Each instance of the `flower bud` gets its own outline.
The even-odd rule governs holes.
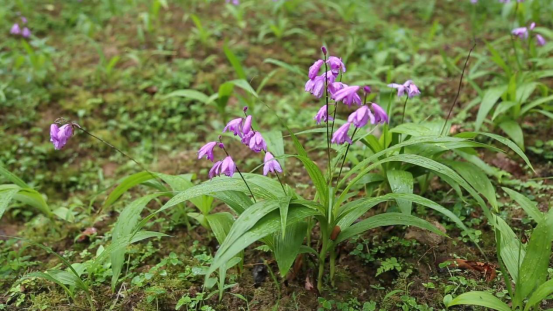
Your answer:
[[[246,113],[248,110],[248,106],[244,106],[243,108],[243,112]]]
[[[371,93],[371,88],[368,86],[364,86],[363,89],[365,93],[366,95],[367,93],[367,95]]]
[[[327,50],[325,46],[322,46],[321,49],[322,53],[326,56],[328,51]]]

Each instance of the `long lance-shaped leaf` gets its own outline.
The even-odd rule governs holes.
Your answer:
[[[401,225],[414,226],[425,229],[442,236],[448,236],[427,221],[417,217],[400,213],[384,213],[366,219],[346,229],[340,233],[336,241],[337,244],[354,236],[377,227],[396,225]]]
[[[545,300],[549,295],[553,294],[553,279],[550,280],[540,285],[532,294],[529,298],[526,304],[524,311],[528,311],[533,307],[539,303]]]
[[[430,143],[435,144],[453,142],[464,142],[468,139],[453,137],[439,137],[433,136],[431,137],[416,137],[383,150],[374,154],[360,162],[352,168],[347,172],[339,183],[337,189],[341,188],[348,181],[349,177],[358,172],[361,171],[373,162],[377,161],[380,157],[392,152],[408,146],[424,143]]]
[[[277,211],[273,211],[258,221],[250,230],[245,233],[237,240],[233,243],[229,243],[226,239],[221,247],[225,246],[225,251],[221,251],[221,248],[217,253],[212,264],[207,273],[206,278],[225,263],[241,251],[256,241],[257,241],[268,235],[276,232],[281,228],[280,219],[280,213]],[[301,205],[296,205],[292,204],[290,207],[287,222],[289,226],[310,216],[320,214],[318,210]]]
[[[538,224],[545,220],[545,216],[538,208],[535,203],[530,200],[525,196],[511,189],[503,187],[502,189],[509,195],[512,200],[516,201],[533,220]]]
[[[119,199],[124,193],[133,187],[156,177],[149,172],[144,171],[137,173],[133,174],[123,179],[115,189],[109,194],[104,203],[104,207],[109,206]]]
[[[502,136],[490,133],[482,132],[464,132],[456,135],[454,137],[469,138],[473,138],[478,135],[482,135],[491,138],[508,147],[515,152],[518,156],[522,158],[529,167],[534,171],[534,169],[529,160],[522,150],[517,144],[510,140]]]
[[[520,265],[519,278],[517,284],[517,288],[513,302],[517,306],[522,306],[522,302],[543,283],[545,282],[548,268],[550,260],[553,237],[553,209],[550,209],[545,221],[540,222],[533,231],[526,249],[526,255]]]
[[[322,172],[318,166],[311,160],[307,157],[301,156],[296,156],[303,164],[310,177],[312,182],[316,189],[319,197],[323,206],[328,206],[328,202],[329,190],[326,181]]]
[[[415,194],[390,193],[385,195],[373,198],[361,199],[351,202],[343,206],[338,217],[338,221],[337,225],[341,228],[347,228],[362,215],[366,213],[369,209],[378,204],[391,200],[403,200],[412,202],[432,209],[442,214],[447,217],[457,225],[461,229],[467,231],[468,229],[464,224],[454,213],[437,203],[433,201]]]
[[[511,308],[506,304],[493,295],[489,293],[485,292],[476,291],[474,292],[465,293],[458,296],[447,304],[446,306],[449,307],[457,305],[471,305],[480,306],[493,309],[499,311],[511,311]]]
[[[248,192],[248,189],[240,177],[231,178],[225,177],[220,177],[203,183],[178,193],[171,199],[159,210],[155,213],[158,213],[176,205],[196,197],[204,195],[210,195],[217,192],[224,191],[233,191]],[[280,188],[280,184],[276,181],[264,176],[249,174],[243,174],[256,198],[275,198],[274,193],[281,193],[276,190]]]
[[[36,278],[40,278],[54,283],[58,285],[64,289],[64,290],[70,297],[74,302],[75,299],[74,292],[69,288],[60,280],[53,276],[47,273],[36,271],[38,272],[32,272],[25,275],[17,281],[15,285],[16,285],[27,279]]]
[[[32,188],[28,185],[21,179],[11,172],[4,168],[4,166],[2,162],[0,162],[0,174],[13,183],[17,185],[22,188]]]
[[[15,187],[10,189],[5,189],[1,191],[0,192],[0,218],[1,220],[3,214],[8,207],[11,201],[19,191],[20,187],[16,185],[12,185]]]
[[[303,241],[307,232],[307,224],[304,220],[303,222],[298,222],[288,227],[284,236],[278,233],[273,234],[273,241],[275,258],[281,275],[284,278],[288,272],[297,256],[300,252]]]
[[[132,202],[124,208],[118,218],[112,233],[112,243],[118,244],[120,239],[126,237],[134,231],[141,217],[140,217],[143,210],[148,202],[162,195],[167,195],[167,193],[156,193],[142,197]],[[114,291],[123,267],[126,250],[124,247],[120,249],[112,252],[111,254],[112,278],[111,282],[112,288]]]

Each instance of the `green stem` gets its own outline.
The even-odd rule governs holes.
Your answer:
[[[406,111],[407,102],[409,98],[409,97],[406,93],[406,99],[404,103],[403,109],[402,118],[401,124],[405,123],[404,122]]]
[[[330,274],[331,284],[334,288],[335,284],[335,280],[334,278],[335,274],[335,268],[336,256],[335,247],[331,247],[330,252]]]

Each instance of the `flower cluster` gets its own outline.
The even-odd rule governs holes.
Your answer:
[[[529,36],[531,31],[535,28],[536,24],[532,22],[529,27],[520,27],[513,29],[511,33],[516,36],[517,36],[522,40],[527,40]],[[536,37],[537,44],[541,46],[545,45],[546,43],[545,39],[540,34],[536,34],[535,39]]]
[[[335,102],[335,110],[339,102],[349,107],[353,104],[360,106],[356,111],[350,114],[346,123],[337,129],[332,135],[331,142],[337,144],[352,143],[352,139],[348,136],[348,132],[352,124],[358,129],[368,124],[388,123],[389,119],[387,113],[378,105],[372,102],[369,107],[361,98],[359,94],[361,86],[350,86],[340,81],[336,81],[339,75],[346,72],[346,67],[341,58],[334,56],[327,57],[328,53],[327,48],[323,47],[321,49],[325,59],[318,59],[308,70],[308,80],[305,85],[305,91],[310,93],[319,99],[324,95]],[[322,122],[334,121],[333,117],[328,115],[330,104],[326,104],[320,108],[314,118],[318,126]],[[369,86],[364,86],[363,90],[365,97],[372,92]],[[324,64],[325,70],[320,76],[319,73]]]
[[[265,176],[270,172],[282,172],[281,166],[271,153],[267,151],[267,145],[261,133],[253,129],[252,124],[252,116],[247,114],[246,118],[236,118],[227,123],[222,132],[231,132],[240,138],[242,143],[247,146],[253,151],[257,153],[265,151],[264,167],[263,171]],[[198,160],[204,157],[214,163],[214,148],[217,146],[224,150],[227,156],[224,160],[215,162],[209,173],[209,178],[211,179],[216,176],[223,174],[230,177],[238,170],[231,156],[227,152],[223,143],[213,142],[209,142],[199,149],[198,154]],[[246,112],[247,108],[243,110]]]
[[[31,35],[31,31],[25,26],[24,25],[22,30],[21,26],[18,24],[20,23],[16,23],[11,27],[10,34],[14,35],[19,36],[19,35],[25,38],[29,38]],[[23,17],[21,17],[21,21],[22,25],[28,24],[27,23],[27,18]]]

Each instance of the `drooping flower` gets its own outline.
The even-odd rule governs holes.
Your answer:
[[[26,17],[22,16],[21,15],[21,20],[23,24],[27,24],[28,21]]]
[[[330,56],[327,61],[328,66],[329,64],[330,70],[335,76],[339,75],[340,71],[345,72],[346,72],[346,68],[344,64],[340,58],[334,56]]]
[[[252,116],[250,115],[248,115],[245,120],[244,123],[242,130],[242,133],[245,135],[251,132],[252,131],[251,126],[252,120]]]
[[[325,88],[325,75],[327,80],[327,85],[333,84],[335,80],[335,76],[329,71],[325,73],[324,73],[319,76],[315,77],[314,79],[310,79],[306,82],[305,89],[306,92],[310,92],[313,95],[318,98],[320,98],[323,96]]]
[[[336,131],[333,135],[331,142],[334,143],[338,144],[342,144],[347,141],[351,144],[352,142],[351,138],[348,136],[348,132],[351,125],[351,123],[350,122],[346,122],[346,123],[336,130]]]
[[[26,26],[22,31],[21,35],[25,38],[29,38],[31,36],[31,32],[30,31]]]
[[[415,84],[411,82],[408,88],[407,89],[407,93],[409,98],[411,98],[420,94],[420,92],[418,88]]]
[[[331,98],[334,98],[337,92],[349,86],[344,83],[340,82],[334,82],[330,84],[329,84],[328,88]]]
[[[70,124],[66,124],[61,127],[61,128],[56,124],[52,124],[50,130],[50,141],[53,143],[56,150],[61,150],[66,144],[68,140],[72,135],[72,127]]]
[[[255,132],[253,131],[251,131],[246,134],[243,134],[241,141],[243,144],[249,146],[251,139],[255,134]]]
[[[528,38],[529,34],[529,31],[533,30],[535,28],[536,24],[533,22],[532,22],[529,27],[519,27],[512,30],[512,34],[519,37],[519,38],[523,40]]]
[[[213,162],[214,161],[214,157],[213,150],[218,143],[216,142],[209,142],[199,149],[198,154],[198,159],[202,159],[205,155],[207,159]]]
[[[210,179],[211,179],[216,176],[220,174],[220,168],[223,162],[221,161],[216,161],[213,166],[210,170],[208,175]]]
[[[537,45],[538,44],[540,46],[544,46],[546,44],[546,40],[539,34],[536,34]]]
[[[270,152],[265,153],[264,163],[263,174],[266,176],[270,172],[274,173],[277,172],[282,172],[282,169],[279,163],[273,156]]]
[[[331,120],[332,122],[333,118],[332,117],[328,117],[327,110],[327,105],[325,105],[321,107],[318,112],[314,118],[315,121],[316,119],[316,123],[317,125],[321,123],[322,122],[326,122],[329,120]]]
[[[400,84],[394,83],[388,85],[388,87],[394,88],[397,89],[397,97],[401,97],[405,94],[410,98],[420,94],[418,87],[414,84],[412,80],[407,80],[404,84]]]
[[[226,3],[232,3],[234,5],[239,5],[240,3],[240,1],[238,0],[226,0]]]
[[[235,171],[236,171],[236,166],[234,162],[230,156],[227,156],[222,162],[219,174],[223,174],[229,177],[231,177],[233,176]]]
[[[262,150],[268,151],[267,150],[267,146],[265,141],[262,136],[260,132],[255,132],[255,134],[251,138],[249,142],[249,146],[251,150],[258,153]]]
[[[21,34],[21,30],[19,25],[17,23],[15,24],[11,27],[10,34],[14,35],[18,35]]]
[[[368,106],[363,105],[354,112],[350,114],[348,118],[348,122],[353,124],[355,127],[360,128],[366,125],[369,121],[370,119],[371,124],[375,124],[375,118],[368,107]]]
[[[324,63],[324,61],[319,59],[309,68],[309,72],[308,75],[309,79],[313,79],[317,76],[319,71],[321,67]]]
[[[223,128],[223,133],[227,131],[227,130],[234,133],[235,137],[237,135],[241,136],[242,128],[242,118],[237,118],[228,122],[224,129]]]
[[[375,119],[375,123],[389,123],[389,118],[387,114],[382,107],[372,102],[371,107],[374,112]]]
[[[345,104],[349,106],[353,103],[357,103],[355,104],[361,105],[362,101],[357,92],[360,88],[359,86],[347,86],[342,89],[338,91],[335,93],[333,98],[336,102],[340,102],[341,101]]]

